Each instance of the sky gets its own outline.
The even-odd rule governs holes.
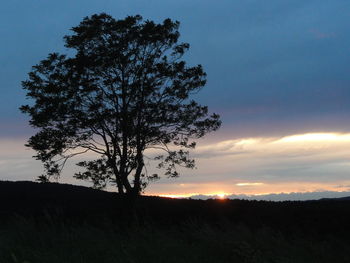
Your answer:
[[[83,17],[97,13],[106,12],[117,19],[130,15],[141,14],[144,18],[160,22],[168,17],[181,22],[180,32],[182,41],[190,43],[191,47],[185,58],[190,65],[202,64],[208,75],[208,84],[195,98],[214,112],[220,114],[223,122],[222,129],[201,140],[193,154],[197,161],[197,170],[181,170],[181,176],[176,179],[163,179],[147,187],[146,194],[172,196],[231,194],[260,195],[274,193],[287,193],[324,192],[328,198],[330,192],[345,192],[350,191],[350,40],[350,2],[346,0],[271,0],[267,1],[255,0],[240,1],[236,0],[180,0],[176,1],[164,0],[69,0],[12,0],[3,2],[0,11],[0,80],[0,180],[32,180],[43,172],[41,164],[30,157],[35,153],[24,147],[25,142],[35,132],[28,124],[28,118],[19,112],[18,107],[27,102],[20,83],[26,79],[31,67],[43,59],[51,52],[68,52],[64,47],[63,36],[69,34],[69,29],[79,24]],[[70,178],[75,168],[69,163],[60,181],[78,184],[83,183]]]

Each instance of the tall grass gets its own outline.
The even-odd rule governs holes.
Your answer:
[[[316,239],[297,232],[291,234],[281,233],[276,230],[265,227],[254,229],[241,224],[239,225],[224,221],[216,225],[210,225],[198,220],[192,220],[176,225],[159,225],[152,222],[135,223],[123,225],[119,225],[107,220],[93,223],[63,222],[48,214],[44,219],[17,217],[0,225],[0,263],[7,263],[106,263],[133,263],[137,262],[148,263],[166,262],[168,263],[195,262],[285,262],[350,262],[350,255],[349,242],[330,236]]]

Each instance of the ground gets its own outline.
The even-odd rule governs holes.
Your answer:
[[[56,184],[41,184],[30,182],[0,182],[1,221],[0,228],[0,262],[24,263],[71,262],[181,262],[350,262],[350,232],[348,225],[350,218],[350,199],[341,199],[299,202],[274,202],[231,200],[178,200],[143,196],[134,201],[123,198],[115,194],[76,186]]]

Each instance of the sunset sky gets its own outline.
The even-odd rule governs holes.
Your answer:
[[[185,58],[190,65],[202,64],[208,75],[208,84],[195,98],[204,105],[208,105],[210,110],[221,115],[223,124],[220,130],[199,141],[197,149],[192,153],[197,161],[197,170],[181,170],[181,176],[176,179],[163,179],[147,187],[146,194],[176,196],[231,194],[261,195],[272,193],[343,191],[350,192],[350,0],[271,0],[267,1],[255,0],[240,1],[236,0],[179,0],[175,1],[165,0],[68,0],[55,1],[47,0],[12,0],[3,2],[0,11],[0,77],[1,81],[0,112],[0,180],[33,180],[42,173],[41,163],[31,158],[34,152],[24,147],[25,142],[35,131],[28,126],[28,118],[19,112],[18,106],[27,103],[20,82],[26,79],[31,67],[43,59],[51,52],[66,52],[62,38],[86,16],[96,13],[105,12],[118,19],[130,15],[140,14],[145,18],[159,22],[168,17],[181,22],[180,32],[182,41],[191,43],[191,47]],[[83,184],[71,177],[74,170],[73,162],[66,167],[61,182]]]

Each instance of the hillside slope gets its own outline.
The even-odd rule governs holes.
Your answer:
[[[138,220],[151,220],[165,224],[172,223],[176,224],[190,220],[197,220],[215,223],[224,220],[237,223],[243,223],[252,226],[267,226],[288,229],[298,228],[307,231],[337,232],[344,233],[348,231],[347,225],[350,220],[350,202],[348,198],[314,201],[300,201],[276,202],[233,200],[198,200],[176,199],[142,196],[134,203],[124,199],[114,193],[96,190],[86,187],[55,183],[41,184],[33,182],[2,182],[0,184],[0,216],[7,216],[13,214],[29,216],[36,216],[51,212],[62,215],[62,217],[83,219],[107,217],[113,220],[129,219],[131,212],[138,215]]]
[[[233,200],[181,200],[143,196],[132,202],[113,193],[95,190],[86,187],[58,184],[41,184],[30,182],[0,182],[0,262],[40,262],[66,263],[125,262],[239,262],[303,262],[307,263],[350,262],[350,232],[349,228],[350,216],[350,200],[326,200],[302,202],[276,202]]]

